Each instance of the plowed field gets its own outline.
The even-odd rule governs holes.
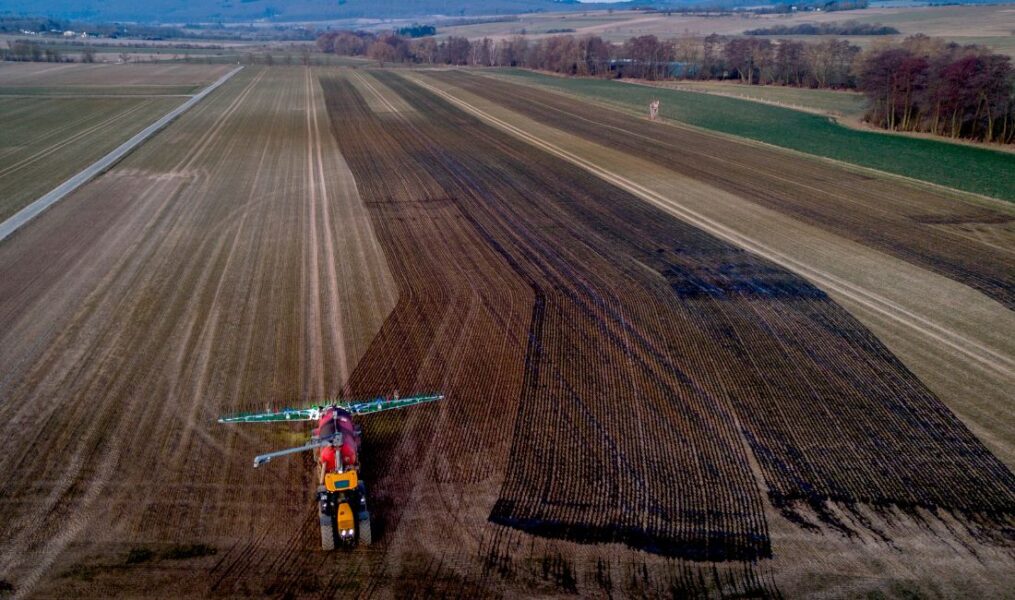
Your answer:
[[[21,590],[47,595],[76,590],[100,596],[145,590],[156,596],[207,591],[209,579],[179,579],[183,559],[169,560],[142,589],[107,564],[121,564],[132,548],[177,555],[196,542],[223,553],[241,538],[246,544],[268,535],[275,549],[301,531],[311,474],[298,460],[268,473],[253,486],[248,458],[262,448],[289,443],[284,431],[229,435],[214,424],[215,417],[242,402],[262,407],[281,400],[298,404],[337,392],[396,299],[352,180],[331,135],[317,79],[302,69],[242,72],[105,175],[80,189],[0,246],[0,419],[5,451],[0,459],[0,576]]]
[[[0,574],[18,596],[375,596],[769,596],[895,594],[1000,595],[1014,566],[1015,476],[929,386],[827,290],[784,265],[676,214],[524,137],[510,135],[410,73],[247,68],[114,169],[73,194],[0,247],[0,465]],[[540,121],[635,154],[676,177],[694,176],[798,220],[978,290],[1011,307],[1011,274],[1003,264],[1007,241],[977,243],[951,228],[902,218],[919,204],[907,185],[815,163],[789,174],[738,156],[725,174],[696,157],[740,150],[731,141],[709,136],[676,138],[621,115],[604,115],[597,129],[530,89],[502,89],[469,76],[441,75],[431,79],[493,97]],[[307,428],[227,428],[213,424],[220,413],[306,403],[322,397],[372,395],[443,390],[442,403],[364,418],[364,476],[370,485],[375,545],[327,555],[319,552],[310,455],[251,471],[251,455],[304,440]],[[933,197],[928,214],[965,214]],[[806,176],[847,182],[833,193]],[[765,193],[737,184],[749,171]],[[839,215],[846,198],[856,213]]]

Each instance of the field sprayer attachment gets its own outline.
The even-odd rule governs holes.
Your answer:
[[[300,409],[286,409],[221,417],[218,421],[223,424],[244,423],[268,423],[294,421],[317,421],[311,440],[304,445],[258,455],[253,460],[255,469],[277,458],[314,450],[318,450],[319,480],[316,496],[320,521],[322,549],[334,550],[337,542],[348,548],[357,544],[368,545],[372,542],[371,520],[367,505],[366,487],[359,474],[360,464],[359,457],[361,429],[352,422],[352,417],[417,405],[443,399],[442,393],[399,398],[397,394],[392,398],[378,398],[362,402],[329,404]]]

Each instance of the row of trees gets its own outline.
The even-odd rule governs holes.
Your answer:
[[[872,101],[868,119],[879,126],[894,130],[932,132],[937,134],[1011,143],[1015,134],[1013,119],[1015,85],[1010,59],[979,46],[958,46],[917,34],[898,44],[880,43],[865,51],[845,40],[830,39],[812,43],[786,39],[774,41],[766,38],[709,36],[663,40],[651,35],[635,37],[617,45],[595,36],[554,36],[533,40],[522,37],[497,41],[486,39],[472,41],[461,37],[410,39],[394,34],[375,34],[347,31],[326,33],[317,40],[321,51],[373,58],[381,63],[410,62],[431,65],[458,65],[523,67],[576,76],[641,78],[652,80],[675,78],[738,80],[745,84],[774,84],[820,88],[853,88],[864,92]]]
[[[745,31],[745,35],[774,36],[801,35],[838,35],[842,36],[863,35],[891,35],[900,33],[898,29],[878,23],[867,23],[855,21],[846,21],[839,23],[830,22],[820,23],[803,23],[792,25],[778,25],[773,27],[753,29]]]
[[[768,39],[750,38],[732,38],[724,42],[716,35],[704,39],[700,76],[710,79],[737,79],[746,84],[776,84],[825,88],[845,88],[854,86],[852,66],[860,52],[860,48],[844,40],[833,39],[812,43],[789,40],[772,41]],[[684,49],[678,55],[678,59],[696,65],[696,44],[677,46]]]
[[[851,67],[860,49],[846,41],[831,40],[808,44],[791,40],[772,41],[759,38],[722,37],[714,34],[704,38],[689,38],[662,40],[652,35],[634,37],[619,46],[596,36],[554,36],[533,40],[521,37],[494,42],[490,39],[474,40],[452,36],[439,41],[431,37],[413,40],[391,33],[378,35],[362,32],[327,32],[316,41],[323,52],[374,58],[381,63],[408,62],[427,64],[524,67],[570,75],[605,77],[631,77],[655,80],[676,77],[708,79],[739,79],[746,83],[774,83],[820,87],[852,87]]]
[[[35,43],[22,40],[17,40],[13,41],[7,41],[7,48],[0,48],[0,60],[5,61],[32,62],[64,62],[69,61],[58,50]]]
[[[992,142],[1011,143],[1015,140],[1015,74],[1012,68],[1010,57],[992,53],[983,47],[949,44],[924,36],[914,36],[897,45],[886,45],[869,50],[857,64],[858,87],[866,94],[870,102],[868,119],[879,126],[893,130],[929,132],[954,138],[964,137]]]
[[[25,62],[60,62],[69,63],[79,61],[83,63],[96,63],[96,50],[94,46],[82,44],[76,58],[73,54],[66,54],[60,51],[56,45],[45,43],[37,43],[25,40],[7,41],[7,48],[0,48],[0,61]],[[131,62],[132,58],[128,47],[124,47],[126,51],[118,53],[119,62]],[[157,53],[152,53],[152,59],[158,58]],[[174,60],[179,60],[179,55],[174,55]],[[174,48],[166,47],[167,53]]]

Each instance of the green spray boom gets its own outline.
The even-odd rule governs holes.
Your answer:
[[[396,396],[392,398],[381,397],[361,402],[336,402],[300,409],[288,408],[276,411],[269,411],[258,413],[247,413],[218,418],[218,423],[267,423],[293,421],[316,421],[321,419],[325,411],[334,408],[341,408],[353,415],[365,415],[390,410],[399,409],[443,399],[444,394],[431,394],[400,398]],[[337,432],[326,436],[312,438],[306,445],[281,450],[259,455],[254,458],[254,467],[256,468],[276,458],[318,449],[328,445],[342,446],[342,433]]]
[[[257,423],[318,420],[326,409],[335,406],[344,409],[354,415],[365,415],[390,410],[399,409],[443,399],[444,394],[431,394],[414,396],[403,398],[391,398],[381,397],[361,402],[337,402],[300,409],[287,408],[276,411],[269,411],[258,413],[246,413],[222,417],[218,419],[218,423]]]

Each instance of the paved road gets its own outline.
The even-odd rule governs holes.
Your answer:
[[[227,73],[216,81],[110,152],[54,189],[30,204],[0,224],[0,241],[2,241],[28,222],[59,201],[82,185],[109,168],[146,140],[203,99],[244,67],[240,66]]]

